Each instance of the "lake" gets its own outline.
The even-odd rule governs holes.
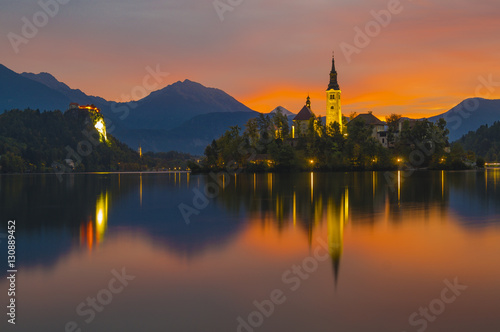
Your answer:
[[[74,174],[58,178],[54,175],[0,175],[1,255],[2,331],[277,331],[468,331],[500,331],[500,168],[484,171],[444,172],[388,172],[209,175],[194,175],[186,173]],[[16,219],[16,326],[7,323],[8,288],[6,222]]]

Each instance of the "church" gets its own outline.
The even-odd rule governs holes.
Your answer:
[[[342,123],[341,100],[341,91],[338,83],[337,72],[335,66],[335,60],[333,55],[332,57],[332,66],[330,74],[330,78],[328,86],[326,90],[326,124],[327,126],[335,122],[339,123],[341,132],[343,129]],[[295,138],[295,131],[304,132],[307,130],[308,124],[310,119],[315,116],[311,108],[311,103],[309,95],[305,105],[293,119],[292,134],[292,138]]]
[[[328,126],[333,123],[337,122],[340,128],[340,132],[343,133],[347,129],[343,125],[343,120],[341,108],[341,92],[338,81],[338,75],[335,66],[335,60],[333,55],[332,57],[332,67],[331,67],[329,83],[326,90],[326,122],[322,119],[324,124]],[[384,147],[389,148],[390,144],[387,138],[387,128],[386,123],[374,116],[370,110],[366,113],[357,115],[354,119],[348,119],[349,122],[357,119],[362,121],[370,128],[372,133],[371,136],[379,142]],[[298,138],[302,134],[306,133],[308,129],[310,119],[315,117],[315,115],[311,108],[311,101],[309,95],[305,105],[293,119],[293,122],[291,134],[292,139]],[[402,121],[400,121],[399,126],[400,127],[398,132],[401,131],[401,127]]]

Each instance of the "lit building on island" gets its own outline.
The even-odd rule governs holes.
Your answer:
[[[327,97],[326,106],[326,125],[328,126],[336,122],[339,124],[341,134],[343,130],[343,124],[341,108],[341,91],[338,83],[337,72],[336,72],[334,56],[332,56],[332,67],[329,75],[330,77],[326,92]],[[316,117],[311,108],[311,101],[309,95],[305,105],[293,119],[293,124],[290,137],[295,138],[306,133],[309,125],[309,120]],[[321,115],[317,118],[321,119]]]
[[[310,119],[315,117],[315,116],[311,109],[311,103],[310,98],[308,95],[307,100],[305,105],[293,119],[292,134],[292,138],[295,138],[297,133],[306,133],[308,128],[309,122]]]
[[[329,124],[337,122],[339,124],[341,133],[342,133],[342,123],[341,100],[341,91],[338,82],[336,69],[335,64],[334,56],[332,56],[332,66],[330,74],[330,80],[326,91],[327,97],[326,122],[327,127]]]
[[[354,118],[344,120],[341,107],[341,92],[338,81],[338,74],[336,70],[334,56],[332,56],[332,61],[331,70],[329,76],[329,82],[326,91],[326,121],[323,121],[323,125],[330,126],[334,123],[339,123],[340,132],[347,136],[347,128],[352,121],[362,121],[366,127],[370,127],[371,136],[381,144],[384,148],[390,148],[394,146],[388,140],[388,128],[386,123],[373,115],[371,111],[358,115]],[[312,110],[310,97],[308,96],[305,105],[297,114],[293,119],[293,124],[290,130],[290,136],[292,140],[290,144],[295,147],[298,144],[297,139],[306,134],[308,130],[311,119],[319,119],[321,122],[321,116],[316,116]],[[399,128],[392,134],[397,137],[401,130],[402,122],[409,120],[412,126],[416,120],[404,119],[399,120]]]

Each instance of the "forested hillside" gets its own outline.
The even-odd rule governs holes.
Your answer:
[[[107,133],[105,140],[95,126],[96,118],[89,112],[85,110],[71,110],[64,113],[59,111],[49,112],[43,112],[28,109],[23,111],[19,110],[11,110],[0,115],[0,162],[1,172],[42,172],[51,171],[55,168],[63,166],[65,170],[88,171],[115,170],[119,168],[128,169],[140,169],[140,155]]]
[[[496,121],[492,126],[484,125],[480,127],[475,132],[471,131],[458,140],[458,143],[462,144],[465,150],[469,150],[475,152],[478,157],[484,158],[487,162],[498,161],[500,158],[500,121]]]

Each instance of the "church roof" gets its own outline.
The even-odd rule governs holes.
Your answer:
[[[363,120],[366,125],[374,125],[372,126],[379,125],[385,125],[385,123],[380,120],[370,113],[365,113],[367,114],[360,114],[352,120],[351,121]]]
[[[298,114],[294,117],[293,121],[303,121],[308,120],[313,117],[314,117],[314,114],[308,106],[304,106]]]
[[[329,84],[327,90],[340,90],[340,89],[337,78],[337,73],[335,67],[335,61],[333,55],[332,58],[332,68],[330,74],[330,79]]]

